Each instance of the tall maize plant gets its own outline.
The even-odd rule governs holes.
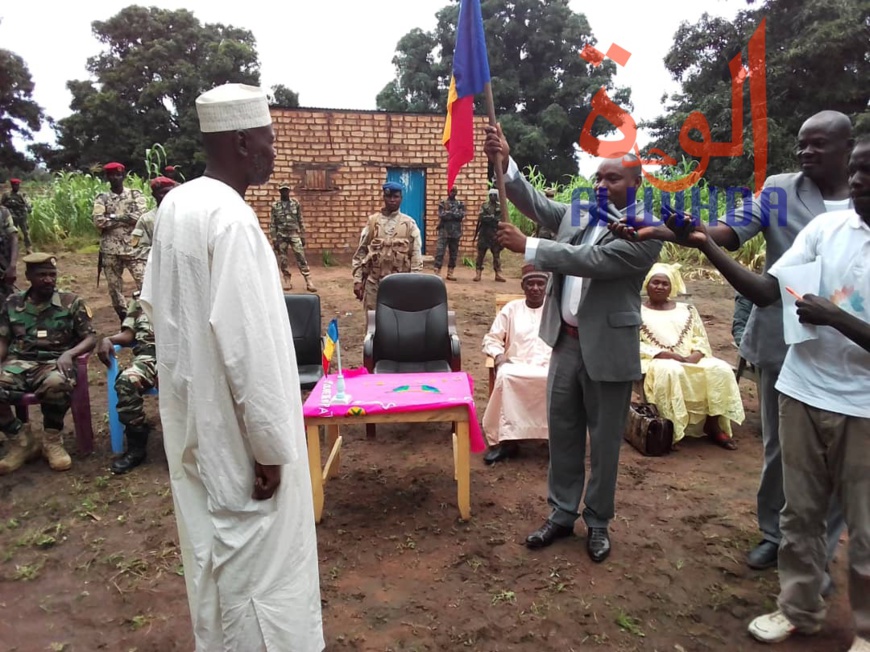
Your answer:
[[[41,248],[63,249],[73,250],[95,244],[99,241],[99,235],[92,221],[93,202],[98,194],[109,190],[108,184],[99,177],[91,174],[75,172],[62,172],[54,175],[49,184],[28,184],[26,190],[33,206],[29,221],[30,232],[33,242]],[[132,174],[127,176],[125,185],[144,192],[150,207],[154,204],[146,181]]]

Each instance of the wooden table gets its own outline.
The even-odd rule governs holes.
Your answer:
[[[455,406],[418,411],[323,417],[305,417],[309,463],[316,523],[321,521],[324,503],[324,486],[331,476],[339,471],[341,462],[341,450],[343,439],[339,429],[343,425],[359,425],[373,423],[421,423],[446,422],[454,424],[452,443],[454,463],[454,478],[457,483],[457,500],[460,516],[464,520],[470,519],[470,466],[469,411],[466,405]],[[322,466],[320,435],[319,426],[324,426],[329,453],[326,463]]]

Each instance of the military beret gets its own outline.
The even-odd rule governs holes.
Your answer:
[[[160,176],[155,178],[150,181],[150,188],[153,190],[151,191],[163,188],[170,188],[179,185],[175,181],[166,177]]]
[[[397,191],[402,193],[404,189],[400,183],[394,182],[387,182],[383,184],[382,189],[386,192],[393,192]]]
[[[283,190],[285,189],[290,190],[291,188],[291,186],[287,183],[281,183],[283,184],[279,185],[279,190]]]
[[[173,174],[175,171],[175,166],[171,165],[166,165],[163,171],[169,174]]]
[[[26,256],[22,259],[28,268],[31,267],[40,267],[47,266],[56,269],[57,258],[53,254],[36,252]]]
[[[20,184],[21,182],[21,180],[17,178],[12,178],[9,180],[10,184]]]
[[[119,171],[124,172],[126,169],[124,165],[120,163],[116,162],[108,162],[103,167],[103,171],[107,172],[112,171]]]
[[[488,191],[489,196],[498,196],[499,193],[498,190],[493,188]]]

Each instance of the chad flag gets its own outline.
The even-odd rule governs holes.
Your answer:
[[[462,167],[474,158],[474,135],[473,130],[474,96],[482,92],[486,83],[490,81],[490,74],[480,4],[480,0],[461,0],[457,28],[457,37],[453,60],[452,78],[448,97],[446,121],[442,140],[448,151],[448,190],[453,187],[455,179]]]
[[[328,325],[323,347],[323,363],[324,373],[328,373],[330,364],[332,358],[339,339],[337,319],[332,319]]]

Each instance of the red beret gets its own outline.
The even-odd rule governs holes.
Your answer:
[[[162,176],[160,176],[155,178],[150,181],[150,186],[152,190],[156,190],[162,188],[169,188],[174,187],[179,184],[173,180]]]
[[[164,168],[165,173],[170,173],[170,174],[175,172],[175,166],[171,165],[169,165]]]
[[[21,182],[21,180],[17,178],[12,178],[8,181],[12,184],[20,184]]]
[[[111,162],[104,165],[102,169],[106,172],[113,171],[119,171],[124,172],[126,168],[123,164],[116,162]]]

